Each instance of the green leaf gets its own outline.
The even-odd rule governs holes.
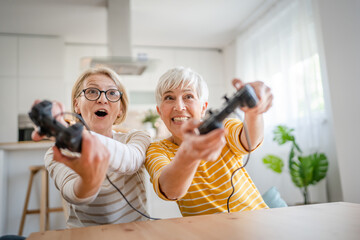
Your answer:
[[[315,184],[324,178],[325,178],[328,170],[328,161],[326,155],[322,153],[313,153],[315,154],[311,155],[313,164],[313,177],[311,183],[312,184],[314,185]]]
[[[301,153],[302,153],[302,151],[295,141],[295,139],[294,137],[293,144],[294,148],[297,149],[298,152]]]
[[[311,182],[313,178],[313,166],[312,157],[311,155],[309,156],[304,156],[306,157],[299,156],[298,159],[300,163],[300,170],[299,168],[301,179],[302,177],[303,184],[304,186],[308,186]]]
[[[274,138],[272,139],[280,145],[282,145],[289,141],[293,142],[295,138],[294,137],[292,134],[292,133],[294,130],[295,129],[291,129],[284,125],[277,125],[273,132],[274,134]]]
[[[294,150],[294,146],[292,146],[292,147],[289,154],[289,167],[290,165],[290,161],[294,158],[295,154]]]
[[[300,173],[299,169],[300,169],[299,163],[295,161],[292,159],[290,159],[289,163],[289,167],[291,178],[294,184],[299,188],[305,187],[304,186]]]
[[[293,182],[297,187],[302,188],[307,186],[312,182],[313,176],[313,169],[312,158],[308,156],[306,157],[298,156],[297,160],[293,159],[291,159],[289,165],[291,177]]]
[[[278,173],[281,173],[283,168],[284,164],[282,159],[274,155],[267,155],[262,159],[264,164],[269,168]]]

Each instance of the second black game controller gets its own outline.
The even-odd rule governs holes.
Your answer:
[[[215,129],[223,127],[222,123],[225,118],[230,114],[238,107],[247,107],[252,108],[257,105],[258,99],[254,90],[249,84],[246,84],[233,95],[230,99],[224,96],[226,102],[224,103],[223,107],[219,110],[214,112],[210,110],[208,111],[209,115],[198,128],[200,134],[205,134]]]

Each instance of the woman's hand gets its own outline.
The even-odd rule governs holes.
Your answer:
[[[253,88],[259,100],[256,106],[252,108],[244,107],[240,109],[245,113],[245,117],[244,121],[247,127],[249,135],[249,139],[247,139],[245,131],[241,131],[240,137],[240,141],[244,148],[250,151],[254,149],[262,142],[264,134],[264,127],[263,118],[262,114],[268,111],[272,105],[273,97],[272,93],[270,88],[260,81],[258,81],[249,83]],[[238,90],[245,85],[240,79],[234,79],[232,82],[234,87]]]
[[[273,97],[272,93],[270,88],[260,81],[257,81],[253,82],[247,83],[252,86],[259,100],[259,101],[255,107],[252,108],[244,107],[240,109],[246,113],[248,113],[254,115],[256,115],[264,113],[269,110],[272,105]],[[238,90],[244,86],[245,84],[239,79],[233,79],[232,83],[234,87]]]
[[[179,149],[177,155],[187,161],[201,160],[210,161],[215,161],[220,154],[222,149],[226,143],[225,138],[225,129],[216,129],[212,131],[207,134],[201,135],[198,134],[197,128],[200,124],[200,122],[195,120],[190,120],[183,124],[182,128],[183,136],[183,140]]]
[[[64,164],[76,172],[80,176],[79,180],[75,186],[75,192],[78,198],[85,198],[96,194],[101,185],[105,179],[109,163],[110,154],[107,148],[98,140],[96,136],[91,135],[87,130],[84,130],[82,136],[82,150],[80,158],[74,158],[68,157],[62,154],[59,149],[55,146],[53,147],[54,155],[54,160]]]

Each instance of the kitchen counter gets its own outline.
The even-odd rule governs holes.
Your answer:
[[[47,149],[53,146],[54,144],[54,142],[53,141],[49,141],[45,140],[47,141],[41,141],[37,142],[31,141],[15,142],[11,143],[0,143],[0,150],[18,150],[37,149]]]

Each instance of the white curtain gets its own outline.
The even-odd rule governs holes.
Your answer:
[[[265,140],[261,148],[252,155],[248,169],[253,179],[262,193],[272,186],[276,186],[289,205],[304,201],[300,191],[291,181],[287,163],[290,145],[278,146],[273,140],[273,130],[276,125],[283,124],[295,129],[296,140],[305,154],[309,154],[317,151],[326,153],[328,133],[319,60],[312,10],[310,0],[287,0],[281,1],[244,33],[238,36],[237,40],[236,67],[237,75],[246,81],[261,80],[271,87],[274,98],[273,107],[265,116]],[[281,175],[275,173],[263,166],[262,159],[266,154],[276,154],[284,160],[285,166]],[[312,202],[326,202],[326,197],[325,180],[315,187],[310,188],[310,197]]]

